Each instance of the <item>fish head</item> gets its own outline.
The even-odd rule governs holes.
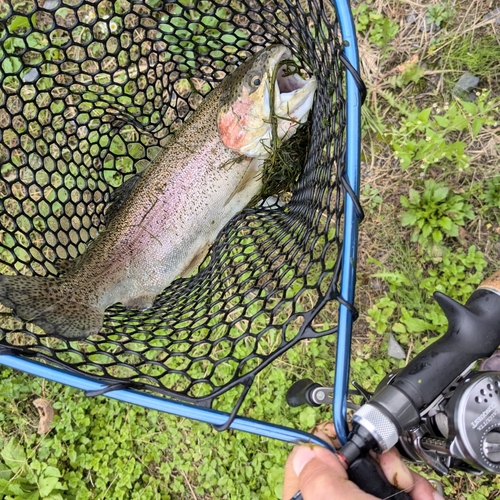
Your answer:
[[[290,138],[295,132],[299,125],[305,122],[312,106],[317,85],[315,76],[305,80],[297,73],[290,74],[284,61],[292,59],[291,50],[282,45],[273,45],[252,56],[222,82],[223,87],[220,97],[217,124],[220,137],[225,146],[245,156],[264,158],[269,155],[274,133],[281,142]]]

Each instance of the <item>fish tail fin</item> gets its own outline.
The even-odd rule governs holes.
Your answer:
[[[104,318],[104,312],[97,307],[69,293],[64,285],[64,281],[54,278],[50,278],[26,276],[14,276],[0,275],[0,302],[6,306],[12,308],[17,316],[23,320],[40,326],[47,334],[62,337],[68,339],[81,339],[100,331]]]

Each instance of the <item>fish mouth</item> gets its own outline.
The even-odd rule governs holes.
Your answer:
[[[287,47],[283,47],[283,49],[277,56],[276,64],[278,67],[274,87],[274,111],[278,117],[286,117],[301,122],[307,115],[310,109],[317,85],[315,77],[304,79],[296,70],[295,65],[287,65],[286,61],[292,59],[292,53]]]

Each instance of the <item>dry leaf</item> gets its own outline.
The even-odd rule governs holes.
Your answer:
[[[54,410],[51,401],[43,398],[39,398],[33,401],[33,405],[37,408],[40,418],[37,432],[40,434],[44,434],[48,433],[51,429],[50,424],[52,423],[54,415]]]

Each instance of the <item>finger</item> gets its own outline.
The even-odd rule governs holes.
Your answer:
[[[285,475],[283,489],[283,500],[288,500],[299,491],[299,479],[293,468],[293,459],[299,446],[295,446],[288,458],[285,467]],[[340,444],[338,440],[333,422],[330,421],[319,424],[310,431],[318,437],[336,448],[340,448]],[[307,445],[303,445],[303,447],[308,447]],[[315,447],[312,444],[310,448]]]
[[[408,491],[412,490],[414,483],[413,476],[410,470],[402,459],[398,451],[394,448],[386,452],[376,456],[383,471],[386,477],[392,485],[401,490]]]
[[[411,498],[414,500],[444,500],[443,498],[426,479],[421,476],[415,472],[411,471],[413,478],[414,486],[410,494]]]
[[[340,449],[341,445],[337,437],[337,434],[334,425],[332,421],[327,421],[316,426],[311,432],[327,442],[331,443],[335,449]]]
[[[285,465],[285,475],[284,479],[283,492],[282,496],[283,500],[290,500],[299,490],[299,479],[293,467],[293,460],[295,455],[300,447],[299,446],[295,446],[288,458]]]
[[[301,447],[295,456],[293,462],[295,472],[299,477],[299,486],[304,500],[376,500],[376,497],[367,494],[358,488],[355,484],[348,480],[347,474],[343,466],[335,455],[326,449],[317,447],[312,449]]]

